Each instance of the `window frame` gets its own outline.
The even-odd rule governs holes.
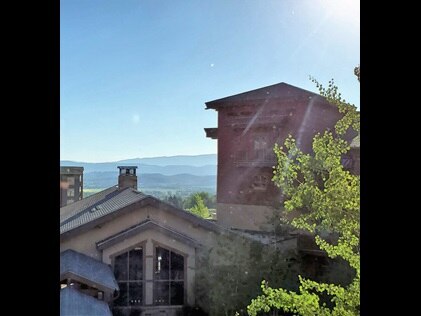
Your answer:
[[[130,268],[128,266],[127,273],[127,280],[121,281],[116,279],[117,284],[121,283],[125,283],[128,288],[130,283],[142,282],[142,303],[139,305],[130,305],[129,301],[129,297],[126,305],[118,305],[113,302],[113,307],[124,308],[135,308],[141,306],[146,306],[145,302],[146,294],[145,296],[146,288],[146,273],[145,275],[146,269],[146,241],[143,241],[114,253],[110,256],[112,265],[112,270],[115,276],[115,258],[125,253],[129,254],[128,253],[138,247],[142,247],[142,280],[130,280],[129,275]],[[129,289],[128,294],[129,296]]]
[[[187,304],[187,264],[188,254],[162,243],[152,240],[153,248],[153,290],[152,297],[153,301],[152,306],[182,306]],[[169,270],[169,274],[168,279],[162,280],[164,279],[156,279],[155,268],[157,265],[157,255],[156,248],[159,247],[165,249],[169,251],[169,258],[171,258],[171,251],[172,252],[183,257],[183,279],[171,280],[171,270]],[[168,282],[169,292],[169,304],[161,304],[155,303],[155,282]],[[180,282],[183,281],[183,303],[176,305],[171,304],[171,282]],[[171,267],[171,259],[169,261],[169,267]]]
[[[68,188],[67,191],[67,197],[74,198],[75,196],[75,192],[74,188]]]

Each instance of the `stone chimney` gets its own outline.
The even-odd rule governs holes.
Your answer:
[[[129,187],[133,188],[137,190],[137,179],[136,172],[137,166],[118,166],[119,169],[118,186],[119,189],[124,189],[128,187]]]

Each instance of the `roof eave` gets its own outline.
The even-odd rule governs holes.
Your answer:
[[[218,138],[217,131],[218,133],[218,128],[204,128],[205,133],[207,138],[216,139]]]
[[[142,199],[134,202],[106,215],[99,217],[89,222],[87,222],[79,226],[73,228],[64,232],[60,233],[60,238],[61,240],[75,235],[79,233],[84,232],[93,228],[97,226],[100,226],[121,215],[126,214],[140,207],[143,207],[149,205],[148,198],[150,196],[147,196]]]
[[[223,231],[223,228],[216,224],[206,220],[186,211],[173,206],[154,197],[147,195],[142,199],[126,206],[111,213],[105,215],[61,233],[60,236],[60,240],[64,240],[70,237],[89,230],[97,226],[102,225],[119,216],[147,206],[152,206],[172,213],[196,225],[215,232],[219,233]]]
[[[79,282],[82,282],[89,285],[91,284],[95,284],[95,287],[99,290],[105,291],[112,292],[115,290],[119,291],[119,288],[117,283],[114,284],[114,287],[111,288],[111,287],[107,285],[91,279],[87,276],[82,275],[71,270],[66,270],[66,271],[60,274],[60,280],[63,280],[69,278],[73,279]]]
[[[320,96],[320,95],[314,92],[294,86],[284,82],[280,82],[280,83],[273,84],[268,86],[262,87],[244,92],[217,99],[211,101],[205,102],[206,108],[207,109],[213,109],[217,110],[222,106],[226,106],[228,102],[229,103],[248,94],[254,93],[259,90],[266,89],[272,89],[278,86],[288,87],[301,92],[301,94],[306,94],[316,96]],[[250,99],[249,101],[257,101],[262,99],[260,98],[253,99],[255,100]]]
[[[169,227],[161,223],[149,219],[120,232],[109,237],[96,243],[97,249],[102,250],[112,246],[121,242],[121,241],[141,233],[150,229],[157,230],[166,235],[172,238],[181,242],[189,245],[194,248],[202,246],[201,244],[188,236]]]

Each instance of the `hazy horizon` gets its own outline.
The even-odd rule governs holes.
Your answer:
[[[196,154],[188,155],[170,155],[160,156],[142,157],[126,158],[117,160],[109,161],[86,161],[76,160],[64,159],[60,159],[60,162],[63,161],[81,162],[86,163],[110,163],[122,161],[131,160],[142,159],[161,158],[181,157],[193,157],[198,156],[217,155],[217,153],[208,153],[206,154],[200,154],[194,155]]]

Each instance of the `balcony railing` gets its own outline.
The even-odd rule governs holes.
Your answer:
[[[272,124],[276,123],[280,124],[284,123],[287,118],[290,114],[279,114],[275,115],[271,115],[261,116],[253,117],[255,116],[239,117],[229,117],[225,119],[225,125],[226,125],[233,126],[231,125],[240,126],[245,126],[252,122],[254,124]]]
[[[276,165],[276,157],[272,151],[273,150],[267,150],[266,152],[262,151],[258,152],[259,153],[253,152],[255,153],[243,152],[238,153],[234,159],[234,164],[239,167],[271,167]]]

